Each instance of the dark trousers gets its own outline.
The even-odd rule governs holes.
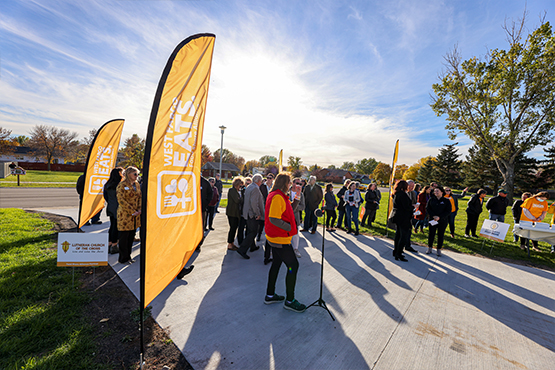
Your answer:
[[[240,244],[243,242],[245,235],[246,224],[246,220],[241,216],[240,218],[239,216],[239,222],[237,234],[238,243]]]
[[[207,209],[207,220],[204,224],[206,230],[206,225],[210,228],[212,228],[214,217],[215,212],[216,208],[215,206],[208,206]]]
[[[110,220],[109,237],[109,242],[115,245],[118,241],[117,219],[117,217],[113,216],[109,216]]]
[[[410,240],[410,233],[411,225],[409,221],[405,223],[397,223],[396,225],[397,227],[395,235],[394,244],[394,248],[393,255],[397,257],[401,256],[404,248]]]
[[[520,244],[523,248],[524,247],[529,239],[521,237],[520,238]],[[533,240],[529,240],[532,242],[533,247],[538,248],[538,241]]]
[[[314,213],[315,209],[311,209],[307,207],[306,206],[305,210],[304,229],[312,231],[316,231],[318,220],[317,216]]]
[[[98,213],[91,218],[91,222],[94,223],[98,222],[100,220],[100,216],[102,211],[101,209]]]
[[[450,232],[451,234],[455,234],[455,222],[456,212],[452,212],[448,217],[448,221]]]
[[[133,243],[135,236],[136,230],[130,230],[126,231],[119,231],[119,252],[118,263],[125,263],[131,259],[131,252]]]
[[[264,258],[265,260],[269,260],[271,256],[272,247],[270,246],[268,241],[266,239],[264,247]]]
[[[374,209],[370,209],[366,208],[365,211],[365,213],[361,222],[361,225],[365,225],[367,221],[368,223],[368,225],[370,225],[375,221],[376,211],[378,210]]]
[[[467,222],[465,230],[465,234],[466,234],[474,236],[476,235],[477,224],[478,225],[479,214],[475,214],[467,213]]]
[[[282,245],[282,248],[272,247],[273,261],[269,273],[267,289],[267,295],[275,295],[275,287],[277,278],[282,262],[287,266],[286,285],[286,300],[291,302],[294,298],[294,295],[296,280],[299,264],[294,252],[291,244],[286,245]]]
[[[445,231],[447,227],[448,223],[446,219],[444,222],[440,221],[437,225],[433,226],[431,225],[429,226],[428,247],[432,249],[436,233],[437,231],[438,238],[437,245],[437,249],[441,249],[443,244]]]
[[[260,220],[258,221],[259,223],[257,235],[257,240],[260,241],[262,234],[262,233],[264,229],[264,220]]]
[[[344,226],[343,224],[345,215],[345,208],[338,208],[338,215],[337,228],[340,228]]]
[[[239,219],[241,218],[237,217],[227,216],[228,217],[228,221],[230,228],[228,233],[228,237],[227,239],[228,243],[234,243],[234,242],[239,224]]]
[[[257,234],[259,222],[254,218],[250,218],[247,220],[246,235],[243,241],[240,245],[239,250],[240,252],[245,253],[251,248],[255,247],[255,238]]]
[[[326,209],[326,228],[330,228],[330,224],[332,228],[333,227],[337,216],[336,217],[336,213],[335,209],[330,210]]]

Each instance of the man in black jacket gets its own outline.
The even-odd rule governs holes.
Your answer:
[[[337,196],[339,199],[338,208],[337,206],[338,212],[338,218],[336,228],[340,229],[344,229],[343,221],[345,216],[345,206],[344,195],[350,185],[351,181],[352,180],[348,179],[344,181],[344,184],[337,194]]]
[[[482,206],[483,200],[487,193],[485,189],[479,189],[477,193],[471,196],[471,198],[468,202],[468,205],[466,210],[467,214],[467,222],[465,230],[465,237],[477,237],[476,232],[479,217],[482,210]]]
[[[216,205],[215,213],[219,213],[218,209],[219,207],[222,196],[223,190],[223,183],[221,180],[220,175],[218,172],[215,176],[215,186],[218,191],[218,195],[219,195],[218,201]]]
[[[486,208],[489,212],[489,219],[495,221],[504,222],[507,207],[509,206],[509,199],[507,199],[507,191],[503,189],[498,190],[498,195],[489,199],[486,204]]]
[[[316,185],[316,176],[310,176],[309,181],[303,192],[305,199],[305,215],[304,226],[301,231],[310,231],[311,234],[315,234],[318,222],[318,219],[314,212],[320,205],[322,201],[323,197],[323,191],[320,185]]]

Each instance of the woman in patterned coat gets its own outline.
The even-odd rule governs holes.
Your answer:
[[[140,227],[141,201],[141,192],[140,185],[137,180],[139,173],[137,168],[130,166],[124,171],[124,180],[118,185],[116,190],[118,202],[117,218],[117,222],[119,234],[119,256],[118,261],[121,263],[132,263],[135,261],[131,257],[131,251],[137,227]]]

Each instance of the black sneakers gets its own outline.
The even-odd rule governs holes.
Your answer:
[[[295,312],[301,313],[306,311],[307,307],[303,304],[302,304],[295,299],[294,300],[289,303],[290,302],[285,301],[284,306],[284,308]]]
[[[275,294],[274,295],[270,297],[267,295],[265,296],[264,303],[266,304],[270,304],[275,303],[282,302],[286,299],[284,298],[286,297]]]

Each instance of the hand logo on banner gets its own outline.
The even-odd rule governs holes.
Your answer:
[[[197,208],[196,199],[196,186],[197,178],[192,172],[188,171],[183,172],[173,171],[161,171],[157,177],[157,211],[158,217],[163,218],[177,217],[194,214]],[[189,181],[181,176],[190,176],[191,181]]]

